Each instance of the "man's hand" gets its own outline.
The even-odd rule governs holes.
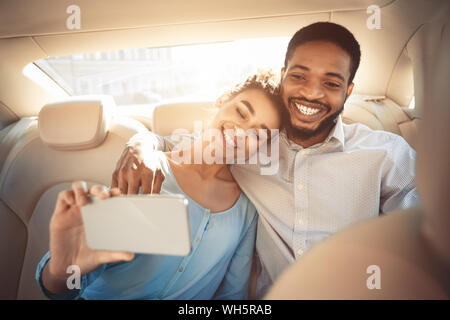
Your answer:
[[[159,166],[152,164],[149,156],[154,150],[153,144],[142,139],[132,140],[128,143],[126,148],[123,152],[117,164],[112,177],[112,187],[118,187],[122,194],[137,194],[139,191],[139,187],[142,187],[141,194],[155,193],[159,193],[165,177]]]

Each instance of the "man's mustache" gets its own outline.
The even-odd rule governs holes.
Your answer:
[[[317,100],[309,100],[303,97],[290,97],[288,98],[288,102],[290,105],[293,100],[294,100],[298,102],[305,102],[307,103],[319,105],[327,109],[327,111],[331,110],[331,107],[327,104],[325,104]]]

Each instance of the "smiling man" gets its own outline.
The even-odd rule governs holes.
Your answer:
[[[282,80],[282,96],[290,118],[286,121],[289,138],[293,141],[305,147],[324,141],[329,134],[343,109],[344,102],[354,88],[353,79],[360,62],[360,48],[352,34],[342,27],[331,23],[317,23],[304,28],[297,32],[290,41],[286,55],[284,67],[281,72]]]
[[[232,173],[241,188],[255,205],[259,214],[256,245],[258,257],[257,266],[256,298],[261,298],[273,282],[288,265],[298,259],[315,244],[328,236],[353,224],[379,215],[383,213],[416,205],[419,201],[415,186],[415,152],[401,136],[382,131],[374,131],[361,124],[345,125],[340,117],[345,102],[354,88],[353,80],[360,61],[360,47],[354,37],[346,28],[333,23],[319,22],[300,29],[290,41],[281,73],[281,94],[284,105],[284,129],[279,136],[279,147],[278,172],[274,175],[261,175],[259,165],[232,165]],[[149,170],[142,160],[142,150],[154,148],[147,138],[132,139],[119,161],[113,176],[113,186],[118,185],[123,193],[137,192],[140,185],[146,190],[150,189]],[[162,178],[156,171],[153,188],[157,191]],[[165,139],[157,148],[171,148],[169,139]]]

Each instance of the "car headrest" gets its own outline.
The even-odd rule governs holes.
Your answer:
[[[204,129],[207,121],[212,119],[217,109],[214,106],[214,102],[210,102],[189,102],[183,103],[161,104],[154,109],[152,121],[152,131],[157,134],[163,136],[168,136],[173,134],[175,130],[183,129],[193,133],[195,121],[201,121]]]
[[[343,113],[343,122],[348,124],[353,123],[361,123],[369,127],[374,130],[383,130],[402,135],[398,124],[410,120],[406,113],[402,109],[391,100],[383,97],[379,101],[370,96],[356,95],[352,95],[348,100],[345,105]],[[157,134],[163,136],[171,135],[176,129],[184,129],[192,133],[195,121],[209,121],[214,115],[214,111],[217,110],[214,106],[214,101],[208,102],[194,102],[163,104],[159,105],[154,109],[152,121],[152,131]]]
[[[384,97],[376,97],[360,95],[351,95],[344,105],[343,118],[343,122],[348,124],[355,123],[360,123],[365,125],[374,130],[382,130],[402,135],[399,124],[410,120],[407,114],[395,102],[388,98]]]
[[[62,150],[78,150],[96,147],[103,142],[107,134],[112,115],[112,110],[115,105],[113,98],[109,96],[80,96],[72,99],[45,105],[40,111],[38,119],[38,123],[41,140],[47,145],[55,149]]]

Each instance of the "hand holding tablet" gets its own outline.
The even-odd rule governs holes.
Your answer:
[[[50,248],[51,258],[48,264],[48,277],[54,279],[65,278],[67,266],[76,265],[81,269],[81,274],[86,274],[94,270],[103,264],[124,261],[131,261],[136,253],[175,255],[189,255],[191,246],[186,199],[181,196],[147,195],[135,195],[129,196],[121,195],[118,188],[108,189],[98,185],[93,187],[88,191],[86,183],[82,182],[74,182],[71,190],[64,190],[59,193],[50,224]]]

